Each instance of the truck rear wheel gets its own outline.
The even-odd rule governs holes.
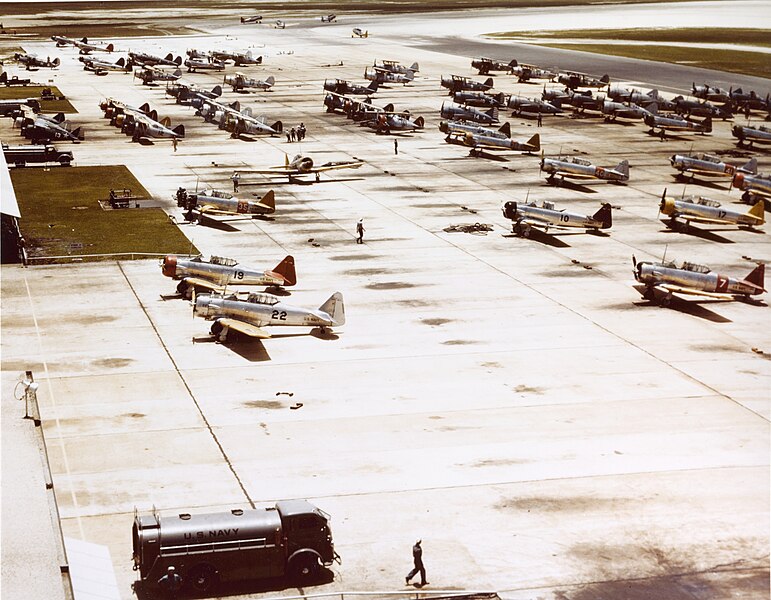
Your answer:
[[[193,590],[200,592],[208,592],[215,586],[219,579],[217,570],[211,564],[205,563],[200,563],[189,570],[187,578],[188,584]]]
[[[292,559],[289,570],[290,576],[295,582],[308,582],[316,579],[319,575],[321,566],[318,557],[314,554],[310,552],[303,552]]]

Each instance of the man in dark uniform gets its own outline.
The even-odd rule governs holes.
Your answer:
[[[414,567],[405,578],[406,584],[409,584],[411,579],[419,572],[421,576],[421,582],[418,586],[422,587],[428,584],[426,580],[426,574],[422,559],[422,549],[421,544],[422,540],[417,540],[412,549]]]
[[[176,573],[174,566],[169,566],[166,574],[159,579],[158,584],[168,598],[176,598],[178,593],[182,586],[182,577]]]

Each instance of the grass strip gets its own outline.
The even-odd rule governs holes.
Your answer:
[[[0,86],[0,99],[4,100],[13,99],[17,99],[36,98],[40,100],[42,113],[56,113],[60,112],[69,113],[76,113],[78,112],[67,99],[59,100],[62,95],[61,91],[55,86],[44,86],[29,85],[25,86]],[[52,100],[41,99],[41,93],[44,88],[49,88],[56,99]],[[19,72],[19,78],[27,78],[26,72]],[[28,77],[34,78],[34,73]]]

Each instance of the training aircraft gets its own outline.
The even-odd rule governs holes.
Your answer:
[[[442,76],[440,82],[441,86],[448,89],[450,94],[461,91],[486,91],[492,89],[494,86],[494,80],[490,77],[484,82],[478,82],[467,77],[455,75],[449,77]]]
[[[511,95],[508,100],[507,107],[513,109],[512,116],[519,115],[523,113],[530,114],[558,114],[564,112],[557,106],[547,101]]]
[[[147,66],[135,72],[134,77],[142,80],[143,85],[148,85],[160,81],[176,81],[181,78],[183,72],[179,68],[172,72],[165,71]]]
[[[494,107],[485,112],[476,109],[471,107],[462,106],[451,103],[443,103],[441,107],[440,116],[444,118],[456,120],[465,120],[488,124],[496,123],[499,121],[498,116],[498,109]]]
[[[31,70],[42,67],[47,68],[57,68],[61,63],[60,59],[57,57],[52,60],[48,56],[44,62],[41,58],[40,60],[35,54],[30,54],[14,53],[14,59],[19,63],[24,65],[27,70]]]
[[[510,123],[506,122],[498,130],[483,127],[462,121],[447,120],[449,121],[440,121],[439,128],[441,132],[448,134],[445,140],[450,141],[452,135],[458,135],[468,133],[489,137],[494,137],[506,140],[511,137]]]
[[[269,91],[271,87],[275,84],[275,78],[271,75],[264,81],[253,78],[250,78],[240,72],[233,75],[224,75],[224,83],[232,86],[234,92],[239,92],[253,90]]]
[[[244,172],[277,176],[286,175],[290,183],[297,181],[296,177],[311,174],[315,174],[316,182],[320,181],[320,173],[330,170],[351,168],[356,169],[363,165],[364,161],[345,161],[329,162],[318,166],[314,166],[314,162],[310,157],[306,157],[298,154],[290,161],[286,154],[284,165],[274,166],[267,169],[259,170],[241,171]]]
[[[374,81],[378,83],[399,83],[406,85],[414,80],[414,72],[408,71],[407,73],[395,72],[384,70],[378,67],[365,67],[364,78],[370,81]]]
[[[489,94],[485,92],[463,91],[458,91],[453,94],[453,101],[458,104],[464,104],[468,106],[483,107],[503,107],[506,103],[506,97],[503,92],[496,94]]]
[[[368,31],[362,31],[360,28],[356,27],[358,28],[353,28],[351,37],[367,38],[368,36]]]
[[[733,225],[753,227],[763,225],[765,221],[764,208],[764,201],[760,200],[746,212],[741,212],[723,207],[717,201],[702,197],[690,196],[677,199],[666,197],[666,188],[662,195],[659,208],[661,213],[669,217],[671,227],[676,227],[678,217],[684,221],[686,227],[692,222],[721,225]]]
[[[676,131],[700,133],[703,135],[712,131],[712,121],[711,117],[707,117],[702,121],[693,121],[678,117],[672,116],[665,117],[658,114],[657,108],[655,104],[648,107],[650,114],[645,116],[643,120],[646,125],[650,127],[649,133],[653,134],[656,129],[660,129],[660,135],[663,140],[667,131]]]
[[[665,307],[669,305],[674,294],[697,296],[718,300],[748,299],[752,296],[766,292],[764,285],[765,264],[761,263],[743,279],[737,279],[711,272],[708,267],[685,261],[679,269],[674,262],[655,263],[644,261],[637,262],[633,255],[634,277],[641,285],[634,286],[646,300],[652,301],[656,300],[656,291],[665,295],[659,301],[660,305]]]
[[[79,59],[84,65],[84,70],[95,72],[97,75],[101,75],[105,74],[109,71],[115,71],[130,72],[132,69],[131,65],[126,63],[125,59],[121,56],[115,63],[84,56],[80,56]]]
[[[750,202],[752,196],[758,196],[771,197],[771,177],[758,174],[754,174],[738,172],[734,175],[732,182],[732,186],[737,188],[744,192],[741,199],[745,202]]]
[[[414,131],[423,129],[424,125],[424,121],[423,116],[413,117],[406,111],[399,113],[382,111],[377,113],[374,119],[362,122],[360,125],[369,127],[376,130],[377,134],[389,134],[396,131]]]
[[[651,114],[648,110],[632,103],[627,104],[606,100],[603,102],[602,111],[606,116],[606,121],[613,120],[618,118],[631,119],[644,119],[646,115]]]
[[[754,143],[763,144],[771,143],[771,128],[763,126],[754,127],[735,125],[732,129],[732,135],[738,139],[737,144],[741,148],[746,140],[748,143],[751,149]]]
[[[185,136],[185,130],[184,125],[180,124],[172,129],[170,117],[164,117],[160,122],[146,116],[134,115],[134,123],[132,135],[132,141],[146,140],[150,138],[157,139],[183,139]]]
[[[20,125],[21,132],[24,137],[31,140],[33,144],[38,143],[47,143],[51,141],[59,141],[66,140],[78,143],[84,139],[80,126],[72,131],[64,127],[65,115],[61,112],[52,117],[41,114],[36,115],[34,119],[28,118],[21,118]]]
[[[568,71],[564,73],[560,73],[556,80],[567,88],[573,90],[584,87],[602,88],[610,85],[610,76],[606,74],[599,78],[589,75],[577,72]]]
[[[713,87],[706,84],[698,86],[694,82],[692,85],[692,95],[697,98],[710,101],[712,102],[727,103],[731,102],[731,97],[729,92],[718,87]]]
[[[379,64],[376,59],[373,64],[373,68],[387,71],[395,73],[414,73],[419,72],[419,65],[416,61],[409,67],[402,65],[397,61],[389,60],[382,60]]]
[[[615,168],[606,168],[593,165],[590,161],[578,157],[553,159],[542,157],[540,170],[549,174],[547,180],[550,183],[554,182],[554,177],[559,176],[563,181],[565,177],[583,179],[600,179],[612,182],[627,182],[629,178],[629,166],[627,160],[623,160]]]
[[[346,80],[336,79],[334,80],[325,80],[324,85],[324,90],[327,91],[342,95],[349,95],[353,96],[357,95],[361,95],[369,97],[375,94],[379,86],[378,81],[373,81],[367,86],[362,86],[354,84]]]
[[[79,48],[80,54],[88,54],[95,51],[102,52],[106,52],[110,53],[114,51],[114,46],[111,42],[106,46],[98,46],[93,44],[89,44],[86,37],[82,38],[80,41],[73,39],[60,36],[52,36],[52,39],[57,42],[57,46],[63,46],[69,44]]]
[[[7,71],[2,71],[4,72],[0,72],[0,85],[4,85],[7,87],[15,86],[19,85],[24,86],[31,84],[31,79],[21,79],[16,75],[9,77]]]
[[[225,69],[225,64],[222,62],[211,58],[205,59],[189,57],[184,62],[184,64],[187,68],[188,73],[197,71],[198,70],[212,70],[221,71]]]
[[[267,125],[267,120],[266,116],[254,117],[250,108],[248,107],[240,111],[220,104],[220,110],[225,107],[224,125],[225,129],[231,132],[233,137],[238,137],[244,134],[252,135],[257,134],[262,134],[279,135],[283,130],[283,125],[281,121],[277,121],[271,125]],[[215,119],[218,117],[215,112]]]
[[[359,103],[354,98],[333,92],[326,92],[323,103],[328,113],[339,111],[349,116],[350,117],[354,106]],[[367,112],[381,112],[378,110],[373,110]]]
[[[491,135],[468,132],[459,132],[452,132],[447,137],[454,136],[461,140],[464,145],[471,147],[470,155],[475,156],[480,156],[485,149],[494,150],[504,150],[521,151],[529,153],[540,151],[540,135],[536,133],[526,142],[519,142],[512,139],[495,134]]]
[[[728,90],[731,100],[731,107],[736,111],[746,111],[747,109],[771,112],[771,101],[768,93],[764,99],[752,90],[745,94],[741,88]]]
[[[252,285],[274,287],[287,287],[296,285],[295,263],[292,256],[287,256],[272,270],[262,271],[250,266],[241,264],[235,259],[213,256],[207,261],[202,256],[186,259],[173,255],[167,255],[161,263],[162,274],[175,280],[181,280],[177,286],[177,291],[185,297],[190,299],[193,293],[203,289],[223,294],[228,285]]]
[[[279,29],[284,29],[286,28],[286,24],[284,21],[280,20],[276,20],[274,26],[274,28]]]
[[[229,60],[233,61],[235,66],[237,67],[245,65],[260,65],[262,62],[263,56],[253,57],[251,50],[247,50],[245,53],[236,51],[221,50],[209,52],[209,56],[213,59],[224,62]]]
[[[196,108],[201,108],[204,102],[210,100],[218,98],[222,95],[222,87],[219,85],[214,86],[211,91],[202,90],[193,84],[189,84],[178,82],[166,86],[166,94],[176,98],[176,103],[187,103]]]
[[[558,73],[546,70],[534,65],[531,65],[517,62],[511,70],[511,74],[518,76],[518,81],[521,83],[534,79],[544,79],[552,81],[557,77]]]
[[[551,88],[547,89],[544,83],[542,95],[542,100],[546,101],[554,105],[559,107],[562,102],[571,97],[566,90],[562,90],[555,88]],[[591,95],[591,92],[588,93]]]
[[[542,207],[537,207],[535,203],[520,203],[509,201],[504,204],[503,216],[513,221],[512,228],[513,233],[529,238],[532,226],[543,227],[547,234],[550,227],[559,228],[580,228],[591,230],[609,229],[612,225],[611,204],[603,203],[601,207],[595,214],[590,216],[567,212],[563,210],[556,210],[552,202],[544,202]]]
[[[227,192],[215,190],[210,190],[198,193],[189,193],[183,188],[178,188],[175,198],[178,206],[182,208],[188,213],[195,211],[202,215],[248,216],[252,217],[275,213],[275,193],[271,190],[260,198],[239,198]]]
[[[329,328],[344,325],[345,321],[343,298],[342,293],[336,292],[316,310],[303,309],[283,304],[280,298],[266,293],[250,293],[244,300],[235,295],[226,295],[203,294],[197,296],[193,302],[193,314],[208,320],[214,320],[210,332],[221,342],[225,342],[229,331],[233,330],[253,338],[260,339],[270,338],[271,334],[261,328],[269,325],[319,327],[322,334],[326,334]]]
[[[235,117],[251,117],[251,109],[248,108],[241,112],[240,104],[237,100],[230,104],[223,104],[213,99],[199,96],[191,99],[191,105],[198,106],[197,114],[203,117],[205,122],[217,124],[220,129],[226,129],[230,127],[231,133],[235,125]],[[235,137],[240,134],[234,134]]]
[[[322,23],[330,23],[336,20],[336,15],[334,14],[329,14],[327,15],[322,15],[320,18]]]
[[[677,96],[672,101],[675,106],[675,111],[687,117],[696,116],[727,119],[733,116],[732,112],[729,106],[717,107],[706,101],[700,102],[686,99],[682,96]]]
[[[472,59],[471,63],[471,67],[478,70],[479,75],[486,75],[493,71],[502,71],[511,73],[513,68],[517,65],[517,60],[512,60],[507,64],[489,58],[481,57],[479,58]]]
[[[130,61],[133,65],[146,66],[170,66],[176,68],[182,65],[182,57],[178,55],[175,59],[172,53],[168,53],[164,58],[140,52],[135,52],[129,51],[128,54]]]
[[[674,111],[676,107],[674,102],[667,100],[659,94],[658,90],[654,89],[646,93],[642,93],[635,90],[630,90],[626,88],[616,87],[609,86],[607,97],[618,102],[632,103],[647,109],[650,105],[655,104],[657,110],[668,111]]]
[[[604,101],[604,97],[600,96],[592,97],[592,93],[588,90],[581,92],[573,90],[568,90],[566,98],[557,101],[559,105],[566,104],[570,105],[582,112],[587,110],[599,112],[602,112]]]
[[[749,160],[745,165],[741,166],[726,163],[716,156],[703,153],[695,153],[697,154],[685,155],[674,154],[670,158],[671,166],[683,174],[690,172],[693,176],[698,175],[702,176],[733,177],[734,173],[738,171],[753,173],[757,171],[757,160],[754,158]]]
[[[261,23],[263,16],[261,15],[253,15],[255,16],[241,17],[240,18],[240,22],[243,24],[252,24]]]

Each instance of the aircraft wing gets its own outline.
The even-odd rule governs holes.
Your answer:
[[[546,226],[552,227],[556,226],[548,221],[549,220],[539,218],[534,216],[528,216],[523,218],[518,222],[533,226],[545,227]]]
[[[678,214],[678,217],[686,221],[693,222],[708,224],[718,224],[722,225],[729,224],[736,224],[736,222],[731,220],[723,219],[715,219],[704,217],[688,215],[684,215]]]
[[[208,280],[200,278],[192,277],[186,277],[185,282],[189,285],[193,286],[196,288],[202,288],[211,290],[220,293],[224,292],[224,287],[218,285]]]
[[[210,215],[230,215],[239,214],[233,211],[224,210],[218,207],[211,205],[205,205],[198,209],[201,214]]]
[[[320,172],[337,169],[354,168],[358,168],[364,164],[363,162],[359,161],[344,161],[342,162],[332,162],[312,168],[310,172]]]
[[[271,337],[271,334],[260,328],[245,322],[230,318],[221,318],[218,322],[224,326],[254,338],[261,339],[266,339]]]
[[[699,296],[722,300],[732,300],[734,299],[733,295],[716,293],[698,290],[692,288],[688,288],[666,284],[657,284],[655,287],[666,292],[675,293],[686,295]]]
[[[561,177],[566,177],[576,179],[583,179],[587,180],[592,179],[596,179],[596,176],[582,173],[571,172],[565,171],[561,171],[557,170],[554,174]]]
[[[684,170],[691,173],[700,175],[705,176],[711,176],[715,177],[728,176],[728,177],[732,176],[732,173],[727,173],[722,171],[701,169],[693,168],[688,168]]]

